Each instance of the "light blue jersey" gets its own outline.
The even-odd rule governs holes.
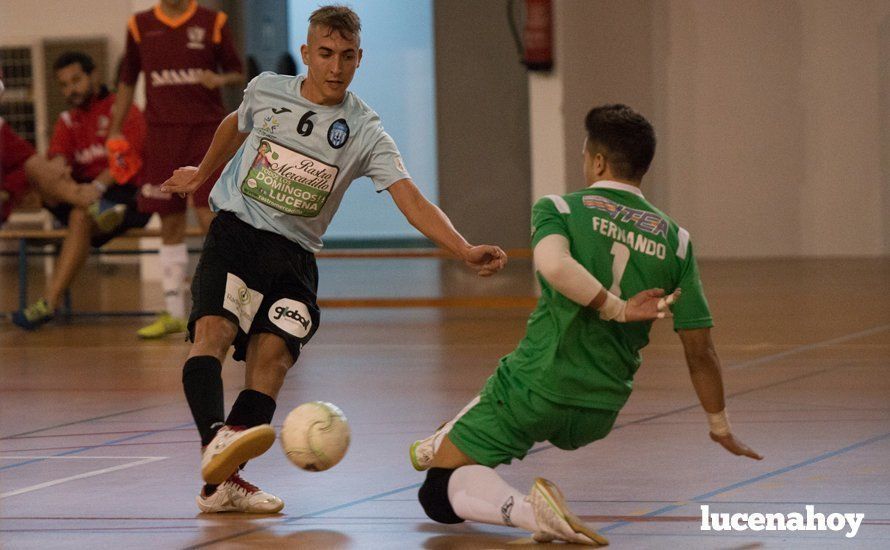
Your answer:
[[[209,197],[212,211],[230,211],[243,221],[257,228],[281,234],[312,252],[318,252],[323,246],[322,238],[352,180],[369,176],[379,193],[397,181],[410,177],[404,166],[397,146],[383,128],[379,116],[352,92],[347,92],[343,102],[335,106],[321,106],[301,97],[300,89],[305,76],[286,76],[265,71],[253,79],[245,89],[243,101],[238,110],[238,129],[250,134],[225,168]]]

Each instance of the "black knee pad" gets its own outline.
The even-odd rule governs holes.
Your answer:
[[[465,520],[457,516],[448,498],[448,482],[455,469],[433,468],[428,470],[426,479],[419,490],[418,499],[428,517],[437,522],[447,524],[454,524],[463,522]]]

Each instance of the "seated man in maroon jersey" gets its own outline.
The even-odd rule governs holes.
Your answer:
[[[138,191],[138,174],[133,175],[129,181],[119,182],[112,176],[105,144],[113,105],[115,98],[98,80],[94,61],[86,54],[79,52],[65,52],[54,63],[55,75],[65,98],[72,108],[60,114],[55,126],[48,154],[50,158],[62,160],[81,187],[90,187],[101,193],[101,198],[85,208],[64,200],[44,196],[44,205],[68,230],[59,255],[55,270],[42,298],[33,304],[13,314],[13,322],[23,329],[32,330],[51,320],[64,293],[88,256],[90,246],[99,247],[129,228],[146,226],[150,215],[139,212],[136,202]],[[141,152],[145,131],[145,124],[139,109],[131,107],[124,125],[124,134],[135,150]]]

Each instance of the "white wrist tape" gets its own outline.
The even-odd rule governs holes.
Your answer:
[[[626,305],[627,305],[626,301],[621,299],[610,292],[607,291],[605,300],[601,306],[598,309],[600,316],[603,320],[614,320],[618,322],[625,322]]]
[[[718,436],[727,436],[731,431],[727,413],[725,409],[717,413],[707,413],[710,432]]]
[[[571,256],[569,241],[561,235],[553,234],[543,238],[534,248],[534,259],[535,267],[553,288],[574,302],[586,306],[596,297],[603,288],[602,284],[576,260]],[[598,309],[601,319],[625,322],[626,302],[610,292],[606,292],[606,299]]]

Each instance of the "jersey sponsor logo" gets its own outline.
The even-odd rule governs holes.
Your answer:
[[[94,161],[107,158],[107,149],[102,145],[94,143],[87,147],[74,151],[74,158],[76,163],[82,165],[88,165],[94,162]]]
[[[666,245],[647,238],[644,234],[624,229],[611,221],[601,217],[595,216],[593,219],[593,230],[609,238],[626,244],[629,248],[647,255],[655,256],[663,261],[666,256]]]
[[[621,222],[628,223],[633,223],[636,228],[642,231],[655,235],[659,235],[663,237],[667,236],[668,224],[663,218],[652,212],[630,208],[598,195],[587,195],[583,197],[583,203],[585,207],[598,210],[604,212],[613,220],[620,219]]]
[[[280,122],[278,118],[273,115],[269,115],[264,117],[262,126],[259,131],[267,135],[271,135],[280,127]]]
[[[301,302],[290,299],[284,298],[275,302],[270,308],[268,314],[270,321],[282,330],[299,338],[303,338],[308,335],[312,327],[312,321],[307,305]]]
[[[329,128],[327,135],[328,142],[333,149],[338,149],[344,146],[350,135],[350,130],[346,120],[341,118],[333,122]]]
[[[258,309],[263,299],[263,294],[248,287],[242,279],[231,273],[227,273],[226,287],[223,302],[223,307],[235,315],[238,319],[239,327],[243,332],[248,333]]]
[[[244,195],[284,213],[304,217],[313,217],[317,216],[331,192],[339,170],[336,166],[327,164],[277,143],[268,139],[261,139],[255,158],[241,186],[241,190]]]
[[[202,76],[205,70],[200,68],[188,68],[186,69],[166,69],[158,71],[151,71],[150,75],[151,85],[157,87],[183,85],[191,85],[200,84]]]
[[[186,33],[187,31],[188,40],[187,47],[190,49],[205,49],[204,41],[206,34],[206,30],[205,28],[198,26],[187,27]]]

